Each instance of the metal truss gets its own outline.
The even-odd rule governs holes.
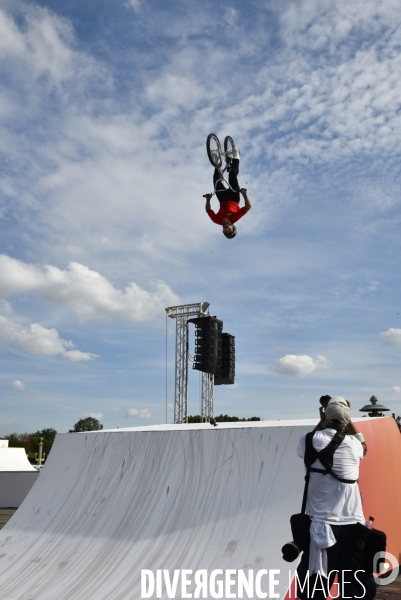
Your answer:
[[[213,418],[214,406],[213,407],[214,400],[214,375],[207,373],[202,373],[202,405],[201,412],[202,422],[208,422],[211,416]]]
[[[188,422],[188,415],[187,411],[188,401],[188,361],[189,357],[188,326],[188,318],[195,317],[208,316],[209,302],[201,302],[199,303],[189,304],[170,307],[165,309],[168,317],[176,319],[175,367],[175,388],[174,411],[174,423],[184,423]],[[213,404],[214,376],[206,373],[202,373],[202,404],[201,415],[203,421],[208,420],[213,414]]]

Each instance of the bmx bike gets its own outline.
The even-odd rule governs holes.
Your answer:
[[[210,163],[219,171],[219,178],[215,183],[221,182],[225,183],[231,191],[236,191],[231,187],[229,183],[224,177],[224,173],[229,171],[231,163],[233,152],[235,148],[234,139],[230,136],[226,136],[224,140],[224,153],[222,150],[220,142],[218,138],[214,133],[210,133],[207,138],[206,145],[207,152]],[[226,164],[223,168],[223,158]],[[216,193],[216,188],[213,192]]]

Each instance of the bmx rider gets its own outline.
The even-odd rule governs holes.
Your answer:
[[[215,168],[213,178],[214,188],[216,192],[216,196],[220,203],[220,210],[216,213],[211,209],[211,201],[212,194],[205,194],[206,202],[205,209],[211,220],[215,223],[223,226],[223,234],[229,239],[236,237],[236,228],[234,224],[246,214],[251,208],[251,204],[245,188],[239,189],[238,179],[240,155],[238,149],[234,147],[231,156],[226,156],[227,169],[229,172],[229,184],[230,188],[226,188],[223,183],[221,173],[218,168]],[[240,207],[240,193],[243,197],[246,204],[242,207]]]

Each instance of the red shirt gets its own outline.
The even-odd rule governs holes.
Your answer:
[[[212,221],[217,224],[222,225],[223,218],[228,218],[231,223],[234,223],[244,216],[248,212],[245,206],[241,208],[238,203],[232,200],[226,200],[220,204],[220,210],[216,213],[212,210],[208,211],[208,214]]]

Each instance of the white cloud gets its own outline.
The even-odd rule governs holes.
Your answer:
[[[256,162],[263,156],[270,158],[260,173],[252,167],[249,175],[255,189],[253,215],[241,221],[241,229],[250,233],[258,227],[258,234],[270,225],[272,212],[282,214],[300,188],[292,168],[282,168],[288,159],[305,164],[310,160],[332,164],[359,154],[394,155],[400,144],[399,110],[401,93],[399,43],[396,30],[389,29],[386,53],[382,51],[381,27],[394,24],[399,10],[396,2],[322,2],[285,3],[280,9],[278,34],[284,43],[282,51],[269,53],[269,34],[257,30],[237,41],[236,56],[244,57],[244,81],[252,80],[252,87],[237,86],[231,70],[232,38],[224,37],[219,44],[212,40],[217,19],[194,4],[182,16],[170,19],[169,36],[185,37],[187,31],[198,38],[189,44],[169,45],[160,67],[142,70],[144,86],[132,89],[133,103],[120,104],[115,99],[100,100],[98,87],[89,81],[83,95],[77,93],[68,110],[58,105],[45,145],[38,147],[38,140],[12,136],[15,154],[30,164],[29,177],[24,168],[7,184],[19,203],[36,207],[36,227],[43,227],[43,241],[58,258],[67,248],[69,256],[87,264],[89,256],[103,255],[107,244],[114,254],[165,258],[171,249],[190,250],[217,229],[205,220],[201,196],[210,186],[204,149],[204,134],[217,123],[247,142],[245,157]],[[17,56],[25,56],[28,48],[34,47],[35,68],[40,74],[47,73],[57,82],[57,74],[65,80],[78,74],[80,62],[100,73],[102,65],[90,66],[88,58],[78,52],[71,24],[44,10],[33,12],[23,29],[4,13],[5,46]],[[334,44],[335,62],[309,56],[309,50],[327,46],[325,39]],[[177,185],[181,175],[181,163],[191,157],[191,176],[184,185]],[[374,36],[359,48],[349,28]],[[384,195],[379,177],[373,202],[382,204]],[[236,10],[221,6],[221,19],[235,18]],[[269,57],[261,62],[249,59],[258,43],[262,45],[257,55]],[[337,45],[350,41],[355,45],[336,54]],[[131,0],[130,5],[139,11],[140,0]],[[199,220],[203,227],[188,227],[188,223]],[[277,185],[266,191],[277,172]],[[147,202],[143,198],[152,198],[152,211]],[[155,27],[153,19],[143,27]],[[44,94],[42,106],[51,100]],[[140,112],[144,103],[149,114]],[[4,150],[11,153],[8,141]],[[194,28],[188,25],[189,14]]]
[[[0,314],[1,314],[9,316],[13,315],[13,309],[11,304],[5,300],[4,299],[0,299]]]
[[[97,70],[95,61],[90,57],[75,49],[75,38],[71,22],[53,13],[47,9],[33,6],[25,7],[22,3],[19,18],[20,27],[17,25],[17,21],[3,10],[0,10],[0,57],[16,72],[19,68],[24,70],[26,76],[36,79],[43,78],[56,88],[66,80],[74,80],[74,85],[78,85],[80,78],[89,76]]]
[[[21,391],[25,390],[25,385],[19,380],[14,380],[11,384],[11,385],[15,390],[19,390]]]
[[[379,333],[382,339],[386,344],[393,345],[401,345],[401,329],[397,328],[389,328],[387,331]]]
[[[232,8],[233,7],[228,7],[225,9],[224,20],[231,26],[235,26],[236,22],[238,18],[238,11]]]
[[[65,271],[50,265],[40,268],[9,257],[5,255],[0,255],[0,294],[5,295],[33,292],[46,299],[63,305],[73,310],[81,322],[105,318],[115,318],[133,322],[149,320],[163,312],[166,306],[179,304],[179,299],[165,283],[161,281],[157,283],[155,292],[148,292],[133,282],[123,290],[116,289],[105,277],[81,264],[72,262]]]
[[[326,369],[330,369],[330,363],[328,359],[322,355],[318,355],[316,359],[314,359],[307,355],[295,355],[289,354],[279,359],[278,363],[272,370],[280,374],[299,376],[305,376],[317,370]]]
[[[140,0],[128,0],[126,4],[127,7],[133,8],[136,13],[138,13],[141,11],[142,5]]]
[[[103,419],[104,415],[104,414],[100,412],[98,413],[92,412],[84,416],[89,417],[91,417],[100,421]]]
[[[401,392],[401,387],[399,386],[393,386],[393,388],[392,388],[394,392],[398,393]]]
[[[346,0],[338,0],[334,3],[330,0],[303,0],[299,2],[289,4],[289,8],[281,14],[282,36],[288,45],[305,51],[327,50],[331,53],[335,52],[338,47],[344,43],[351,46],[355,43],[355,32],[366,38],[372,37],[382,32],[382,28],[398,24],[399,20],[399,5],[397,0],[355,0],[351,3]]]
[[[151,410],[149,409],[143,409],[129,408],[126,413],[126,417],[131,418],[150,419],[151,417]]]
[[[51,356],[60,355],[73,362],[90,360],[98,356],[92,353],[84,352],[74,349],[74,344],[70,341],[63,340],[55,329],[47,329],[37,323],[33,323],[29,327],[25,327],[18,323],[12,321],[4,316],[0,315],[0,337],[4,342],[13,344],[18,350],[29,355],[50,357]]]

